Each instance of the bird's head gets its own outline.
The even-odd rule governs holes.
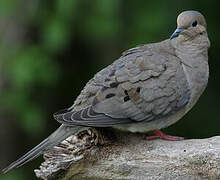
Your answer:
[[[193,44],[205,47],[209,47],[211,45],[210,44],[207,33],[206,28],[207,27],[205,19],[203,15],[197,11],[193,11],[192,10],[188,11],[185,11],[180,14],[179,15],[177,18],[177,28],[171,36],[170,39],[174,44],[179,43],[186,46],[188,44]]]

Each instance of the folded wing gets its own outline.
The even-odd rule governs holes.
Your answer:
[[[54,118],[59,122],[63,124],[98,127],[106,127],[121,124],[133,123],[143,121],[152,121],[155,119],[171,115],[185,106],[190,101],[190,89],[184,71],[180,62],[177,57],[165,52],[155,52],[147,47],[143,46],[132,49],[124,53],[122,57],[117,60],[111,65],[96,74],[93,79],[90,80],[76,100],[72,107],[63,111],[54,114]]]

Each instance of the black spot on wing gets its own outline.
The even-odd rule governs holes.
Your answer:
[[[112,82],[111,84],[110,82],[110,87],[113,88],[114,88],[118,87],[119,83],[120,82]]]
[[[130,100],[130,97],[129,96],[125,96],[124,98],[124,102],[126,102]]]
[[[140,93],[141,88],[139,86],[136,90],[137,93]]]
[[[107,99],[115,96],[115,94],[111,93],[109,94],[108,94],[104,97]]]

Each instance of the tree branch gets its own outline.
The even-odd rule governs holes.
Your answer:
[[[59,179],[63,180],[84,179],[157,179],[220,179],[220,136],[206,139],[196,139],[180,141],[172,141],[156,140],[148,141],[144,139],[144,135],[110,131],[102,133],[93,130],[89,130],[70,137],[57,146],[51,151],[45,154],[45,160],[37,171],[35,170],[36,176],[43,179]]]

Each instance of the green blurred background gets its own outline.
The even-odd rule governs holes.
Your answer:
[[[194,1],[190,0],[180,1],[168,1],[156,0],[152,1],[140,0],[27,0],[0,0],[0,123],[0,168],[5,167],[10,162],[15,160],[36,145],[60,125],[52,117],[53,113],[60,109],[71,106],[75,99],[86,83],[95,73],[111,63],[120,56],[121,52],[140,44],[155,42],[167,39],[176,28],[176,17],[182,10],[197,10],[203,13],[207,20],[209,37],[211,41],[211,47],[209,52],[210,76],[208,87],[195,107],[181,121],[165,130],[165,132],[175,135],[183,136],[187,138],[204,138],[220,134],[220,121],[218,115],[220,104],[219,97],[220,87],[218,78],[220,74],[219,68],[220,30],[220,25],[218,20],[219,12],[219,0],[205,1]],[[36,179],[33,169],[38,167],[43,158],[38,159],[4,176],[0,176],[0,180],[23,180]]]

